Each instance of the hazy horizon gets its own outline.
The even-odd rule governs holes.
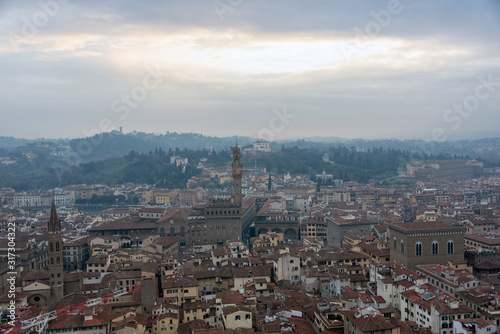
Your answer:
[[[380,137],[372,138],[354,137],[350,138],[346,137],[330,136],[321,136],[316,136],[300,137],[280,138],[276,138],[271,141],[275,142],[305,140],[323,139],[325,140],[330,139],[333,141],[334,139],[343,140],[391,140],[406,141],[416,140],[432,141],[432,139],[420,138],[402,138]],[[86,138],[81,136],[79,137],[24,137],[6,136],[0,135],[0,137],[12,137],[16,139],[25,140],[68,140]],[[200,136],[223,138],[239,137],[252,138],[256,140],[261,140],[257,136],[253,137],[249,136],[241,136],[237,135],[229,136],[220,136],[194,132],[185,132],[167,131],[170,133],[187,134],[202,135]],[[500,138],[499,134],[489,136],[487,135],[468,138],[458,138],[445,140],[450,142],[464,140],[479,140],[493,138]],[[134,130],[136,131],[123,132],[123,136],[135,133],[143,133],[157,135],[165,135],[166,132],[161,133],[155,132],[140,131]],[[265,137],[264,140],[269,141]],[[103,132],[99,134],[105,133]]]

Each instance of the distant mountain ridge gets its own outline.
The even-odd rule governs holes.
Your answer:
[[[12,137],[0,136],[0,148],[13,148],[25,145],[29,143],[35,142],[37,140],[34,140],[19,138]]]
[[[0,187],[12,187],[18,191],[39,188],[46,189],[70,184],[93,183],[113,184],[129,182],[155,184],[165,187],[180,188],[185,186],[188,178],[199,173],[197,166],[201,162],[208,167],[219,167],[231,162],[231,149],[235,143],[236,137],[212,137],[189,133],[167,133],[162,135],[143,133],[124,134],[116,131],[87,138],[27,141],[24,145],[8,148],[0,147]],[[416,160],[441,159],[477,159],[484,162],[485,167],[500,167],[500,138],[487,138],[479,140],[448,142],[427,142],[420,140],[366,140],[360,139],[329,142],[319,142],[300,140],[271,142],[272,153],[244,154],[245,163],[254,166],[265,167],[269,172],[278,173],[288,172],[309,175],[312,179],[323,171],[343,180],[354,180],[365,183],[372,179],[382,180],[392,178],[405,169],[408,162]],[[173,156],[188,158],[189,164],[184,172],[170,162]],[[251,145],[256,140],[248,137],[238,137],[238,146]],[[24,143],[13,138],[3,140],[10,145]]]
[[[140,153],[147,153],[161,147],[165,151],[180,149],[198,150],[203,149],[223,150],[234,146],[236,137],[223,137],[207,136],[195,133],[185,133],[167,132],[163,134],[157,134],[141,132],[133,132],[125,134],[117,131],[97,134],[93,137],[73,139],[26,139],[10,137],[0,137],[0,157],[3,151],[17,148],[29,151],[31,145],[35,143],[56,143],[60,148],[64,146],[81,157],[81,162],[96,161],[123,157],[133,150]],[[468,156],[472,158],[483,158],[495,163],[500,161],[500,137],[466,140],[438,142],[430,142],[418,139],[401,140],[397,139],[345,139],[338,137],[325,137],[315,136],[310,138],[282,140],[271,142],[273,149],[284,147],[318,148],[325,149],[333,145],[339,145],[354,148],[361,151],[375,148],[409,150],[416,153],[435,154],[447,154],[461,156]],[[238,137],[238,145],[243,146],[251,144],[258,139],[249,137]]]

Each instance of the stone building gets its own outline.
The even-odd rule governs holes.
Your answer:
[[[341,246],[343,238],[345,234],[364,235],[371,235],[373,223],[368,221],[364,219],[344,219],[340,217],[327,217],[327,235],[328,245]]]
[[[160,236],[171,235],[184,235],[187,230],[187,225],[189,210],[185,208],[173,208],[165,215],[158,220],[158,232]]]
[[[317,241],[326,242],[327,240],[327,222],[324,217],[319,217],[311,216],[306,219],[302,220],[300,224],[300,235],[301,239],[307,238],[308,239],[312,239]]]
[[[221,244],[228,240],[240,240],[250,237],[247,231],[254,216],[254,198],[242,199],[242,183],[243,165],[240,160],[240,150],[236,145],[233,149],[233,160],[232,164],[234,187],[234,192],[232,200],[212,200],[203,207],[195,210],[199,212],[197,219],[188,219],[189,231],[189,239],[193,246],[203,244]]]
[[[421,180],[457,179],[468,179],[477,176],[480,172],[483,166],[482,162],[480,162],[473,160],[435,160],[433,161],[428,161],[424,163],[418,162],[414,162],[407,164],[407,172],[409,176]]]
[[[141,222],[140,217],[127,217],[117,220],[103,223],[100,225],[93,227],[89,230],[89,234],[91,237],[100,236],[112,236],[116,235],[127,236],[135,238],[136,236],[145,235],[152,235],[157,233],[157,223],[153,222]]]
[[[48,226],[48,239],[49,273],[49,278],[51,293],[48,303],[49,309],[53,310],[59,301],[63,299],[64,288],[63,257],[63,245],[61,231],[61,225],[56,211],[55,202],[52,202],[52,206]]]
[[[264,235],[269,232],[276,233],[281,236],[281,240],[299,240],[300,228],[299,224],[300,220],[300,212],[291,210],[286,210],[283,204],[284,200],[276,195],[276,197],[264,198],[259,198],[256,203],[255,226],[255,232],[256,236]]]
[[[85,267],[85,262],[90,258],[88,243],[88,238],[79,238],[65,243],[63,246],[63,258],[64,270],[68,271],[77,270],[75,269],[83,270]]]
[[[391,261],[403,264],[412,270],[416,268],[416,265],[431,264],[446,264],[450,261],[457,260],[464,261],[464,236],[466,229],[465,227],[454,225],[440,221],[416,221],[400,224],[390,224],[388,228],[390,236],[390,255]]]

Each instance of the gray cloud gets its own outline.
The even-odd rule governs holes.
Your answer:
[[[22,36],[23,25],[42,9],[37,1],[9,1],[0,3],[0,88],[2,92],[0,134],[24,137],[79,137],[87,130],[98,129],[101,119],[109,119],[114,126],[123,126],[126,131],[186,131],[227,136],[237,134],[255,136],[274,118],[273,109],[285,106],[295,117],[276,137],[313,136],[429,138],[433,129],[440,126],[450,138],[474,137],[478,133],[495,133],[500,117],[498,110],[500,87],[455,129],[442,119],[446,110],[473,94],[480,76],[492,75],[500,83],[500,19],[500,7],[496,1],[400,1],[400,14],[392,15],[389,23],[372,36],[360,38],[355,28],[363,30],[376,26],[374,14],[387,9],[389,1],[257,1],[243,0],[221,20],[211,1],[71,1],[61,5],[56,14],[33,36],[23,38],[15,53],[9,39],[11,33]],[[122,119],[113,109],[113,102],[142,84],[149,67],[161,67],[162,83]],[[356,52],[350,59],[345,59],[341,44]]]

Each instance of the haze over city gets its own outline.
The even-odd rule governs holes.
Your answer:
[[[106,0],[0,0],[0,334],[411,334],[500,334],[500,1],[432,0],[273,0]]]
[[[469,2],[465,1],[348,1],[256,1],[242,0],[229,3],[222,1],[105,1],[58,1],[51,5],[35,1],[0,2],[0,80],[2,120],[0,130],[1,135],[29,138],[76,138],[122,126],[124,132],[139,131],[162,133],[166,131],[193,132],[216,136],[239,135],[257,137],[275,121],[273,139],[325,136],[352,138],[417,138],[439,140],[498,136],[500,89],[500,6],[496,1]],[[272,120],[286,111],[290,118]]]

